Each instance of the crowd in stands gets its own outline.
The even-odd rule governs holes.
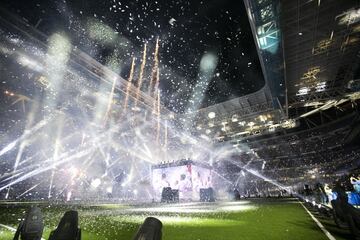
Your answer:
[[[358,172],[354,172],[343,176],[330,184],[324,183],[317,183],[313,186],[305,185],[303,189],[299,192],[299,196],[306,202],[308,207],[317,209],[318,212],[331,217],[339,228],[348,228],[355,239],[360,239],[360,176]]]

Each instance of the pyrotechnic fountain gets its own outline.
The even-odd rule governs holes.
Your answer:
[[[137,85],[138,83],[136,94],[135,103],[134,105],[136,109],[139,99],[141,89],[143,82],[143,76],[146,63],[146,57],[147,45],[145,42],[144,46],[142,60],[140,70],[138,81]]]
[[[156,87],[159,83],[159,77],[158,79],[159,73],[158,67],[159,65],[158,57],[159,51],[159,38],[157,38],[156,43],[154,54],[154,62],[152,70],[151,80],[149,85],[148,92],[151,96],[155,96],[156,92]]]
[[[128,81],[126,89],[124,105],[123,110],[123,111],[125,115],[128,106],[129,96],[130,86],[131,88],[134,72],[135,63],[135,59],[133,56],[132,61],[130,71],[128,79]]]
[[[106,112],[104,118],[104,124],[105,126],[109,117],[110,112],[112,107],[113,102],[114,92],[116,84],[116,78],[114,78],[113,81],[111,91],[109,95],[108,103]],[[129,83],[130,85],[130,82]]]
[[[156,100],[157,104],[156,112],[157,118],[157,128],[156,141],[160,146],[160,141],[159,143],[160,137],[161,122],[161,118],[160,103],[161,105],[160,100],[160,92],[161,91],[157,90],[157,95],[155,96],[157,96]]]

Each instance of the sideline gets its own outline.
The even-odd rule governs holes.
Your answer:
[[[302,202],[299,201],[299,202],[302,206],[315,222],[318,226],[324,233],[328,238],[330,240],[336,240],[336,238],[328,231],[314,215],[304,206]]]

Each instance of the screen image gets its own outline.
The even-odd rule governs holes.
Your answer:
[[[193,190],[198,193],[201,188],[207,188],[212,187],[212,180],[211,173],[211,169],[209,169],[193,165],[192,168],[192,174]]]
[[[199,194],[200,188],[205,188],[212,187],[211,180],[211,170],[209,169],[193,165],[185,165],[181,166],[178,166],[163,168],[152,169],[152,183],[156,198],[156,200],[160,200],[161,198],[162,189],[166,187],[170,187],[173,189],[179,190],[179,199],[184,200],[195,200],[199,199]]]

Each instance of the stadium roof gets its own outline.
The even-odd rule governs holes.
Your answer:
[[[327,100],[342,97],[350,81],[359,78],[359,60],[360,40],[359,36],[360,28],[359,2],[350,0],[340,1],[333,0],[331,1],[299,1],[295,2],[287,1],[281,1],[281,26],[283,34],[285,64],[286,74],[286,83],[288,90],[289,107],[295,107],[307,105],[319,105],[324,104]]]
[[[71,43],[102,64],[107,65],[116,59],[120,63],[112,69],[126,79],[129,74],[132,55],[137,58],[135,64],[139,67],[141,59],[141,52],[145,43],[148,43],[148,52],[153,52],[157,37],[160,41],[160,88],[162,92],[162,103],[171,110],[177,112],[186,112],[190,101],[200,101],[200,106],[204,107],[258,91],[264,86],[264,80],[251,30],[244,5],[241,1],[169,1],[132,1],[128,3],[117,1],[71,1],[64,3],[60,1],[24,1],[2,1],[1,4],[7,11],[20,16],[29,24],[50,37],[54,32],[64,32],[70,37]],[[214,68],[204,75],[200,69],[210,67]],[[148,53],[148,59],[150,63],[152,55]],[[147,70],[150,76],[151,66]]]

